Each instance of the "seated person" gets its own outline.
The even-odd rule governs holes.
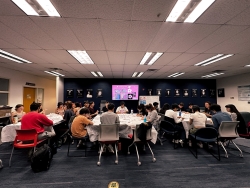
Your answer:
[[[148,114],[145,108],[144,104],[141,104],[137,106],[138,113],[137,116],[142,117],[144,117],[146,115],[147,117]]]
[[[41,105],[40,103],[35,103],[33,102],[30,106],[30,112],[23,116],[22,120],[21,121],[21,129],[36,129],[36,130],[38,134],[38,140],[41,140],[50,137],[55,136],[55,133],[53,127],[53,122],[44,115],[39,113]]]
[[[55,111],[55,114],[58,114],[62,116],[64,115],[64,107],[62,102],[58,102],[57,107]]]
[[[92,101],[90,101],[89,104],[90,118],[91,119],[95,117],[98,113],[100,111],[96,110],[96,112],[94,108],[95,103]]]
[[[171,107],[173,109],[166,110],[165,115],[165,120],[168,121],[174,125],[176,125],[176,128],[179,133],[179,139],[181,140],[177,141],[181,144],[182,147],[184,143],[184,141],[186,138],[185,130],[184,129],[182,123],[183,118],[177,116],[177,112],[179,109],[179,108],[178,104],[174,103]]]
[[[193,106],[193,103],[189,103],[188,110],[187,108],[186,112],[191,113],[193,113],[193,108],[192,110]],[[200,111],[200,110],[199,109],[199,111]]]
[[[129,112],[126,106],[125,107],[125,102],[123,101],[121,101],[120,106],[116,109],[116,113],[119,114],[124,114]]]
[[[159,103],[158,102],[154,102],[153,105],[154,109],[158,112],[156,113],[159,113],[159,105],[158,107]]]
[[[166,110],[169,110],[170,109],[170,105],[167,103],[165,103],[159,112],[159,113],[164,114],[165,114]]]
[[[244,119],[240,113],[237,109],[233,104],[229,104],[225,106],[227,111],[229,114],[233,122],[234,121],[239,121],[239,127],[237,127],[237,132],[240,134],[245,134],[247,133],[247,129],[246,124]]]
[[[83,108],[89,108],[89,103],[90,102],[86,101],[85,100]]]
[[[205,114],[201,113],[200,114],[200,110],[199,106],[195,105],[193,107],[193,111],[194,113],[190,115],[190,125],[194,124],[193,125],[193,129],[192,127],[189,132],[191,133],[189,134],[195,134],[196,131],[201,128],[205,128],[206,126],[206,120],[207,118]],[[191,147],[192,145],[191,140],[189,140],[189,146]],[[202,143],[199,143],[199,145],[202,149]]]
[[[80,104],[79,102],[71,103],[73,104],[72,108],[73,106],[73,111],[75,115],[78,115],[78,111],[81,109]]]
[[[210,106],[210,110],[213,111],[214,115],[212,117],[213,124],[215,129],[218,130],[220,125],[222,121],[232,121],[232,120],[229,114],[225,112],[221,112],[221,106],[217,104],[213,104]]]
[[[149,104],[145,106],[146,109],[148,113],[147,118],[146,116],[147,121],[152,123],[152,127],[153,125],[156,129],[157,131],[158,127],[158,121],[159,119],[157,111],[155,109],[152,104]]]
[[[71,116],[74,116],[75,115],[73,111],[72,104],[72,102],[67,102],[66,110],[65,110],[63,119],[65,120],[65,123],[68,128],[69,119],[70,121]]]
[[[210,109],[211,103],[212,102],[206,101],[205,104],[205,114],[206,116],[211,118],[212,116],[213,114],[214,116],[214,112]]]
[[[185,111],[184,108],[184,103],[181,102],[178,106],[179,107],[179,111]]]
[[[119,116],[118,115],[114,113],[114,109],[115,107],[113,103],[109,103],[108,106],[108,111],[102,114],[100,118],[101,125],[102,124],[107,124],[111,125],[116,124],[120,124]],[[114,152],[113,148],[111,144],[110,143],[107,147],[109,151],[109,152],[114,153]],[[103,149],[103,152],[106,152],[106,144]]]
[[[106,103],[104,107],[102,109],[103,112],[107,112],[108,110],[108,106],[109,102],[107,100]]]
[[[11,123],[14,123],[14,117],[17,117],[18,118],[18,122],[20,122],[21,121],[23,116],[26,114],[23,110],[24,110],[24,106],[21,104],[17,104],[15,107],[15,112],[14,110],[11,114]],[[17,123],[16,121],[15,123]]]
[[[92,121],[88,119],[90,115],[89,109],[87,108],[83,108],[79,111],[79,115],[75,117],[71,125],[71,132],[73,137],[81,138],[87,136],[87,131],[86,126],[89,125],[93,125],[93,123]],[[83,145],[82,141],[80,141],[77,146],[78,148],[82,143]]]

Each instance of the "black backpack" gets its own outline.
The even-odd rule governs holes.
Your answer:
[[[34,172],[46,171],[47,170],[50,168],[50,164],[53,156],[52,153],[51,148],[46,144],[45,144],[40,147],[36,149],[36,150],[33,154],[31,160],[31,167]]]

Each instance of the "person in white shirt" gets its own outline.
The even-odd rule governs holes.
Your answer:
[[[145,106],[146,110],[148,113],[147,117],[146,117],[148,122],[151,122],[153,126],[157,129],[158,127],[158,121],[159,119],[158,114],[156,110],[153,106],[152,104],[149,104]]]
[[[174,103],[176,104],[172,104],[171,108],[173,109],[166,110],[165,115],[165,120],[168,121],[174,125],[176,125],[175,128],[179,133],[179,139],[181,140],[177,141],[181,144],[182,148],[184,144],[184,140],[186,139],[186,134],[182,124],[182,120],[185,118],[181,117],[178,117],[178,112],[177,112],[179,108],[178,104]]]
[[[193,124],[194,128],[193,127],[190,131],[191,134],[194,134],[197,130],[201,128],[205,128],[206,126],[206,122],[207,118],[205,114],[201,113],[200,114],[200,110],[199,106],[195,105],[194,105],[192,109],[193,109],[194,113],[195,114],[191,114],[190,117],[190,125]]]
[[[116,113],[119,114],[124,114],[129,112],[126,106],[125,107],[125,102],[123,101],[121,101],[120,106],[116,109]]]
[[[193,105],[193,110],[194,114],[191,114],[190,117],[190,125],[193,124],[193,128],[191,128],[189,132],[191,133],[189,134],[195,134],[196,131],[201,128],[205,128],[206,126],[206,122],[207,118],[205,114],[204,113],[200,113],[200,109],[199,106],[195,105]],[[198,144],[201,149],[203,146],[204,145],[201,142],[199,143]],[[191,140],[189,140],[189,141],[189,145],[191,148],[192,144]]]

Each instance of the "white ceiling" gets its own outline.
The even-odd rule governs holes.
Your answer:
[[[19,64],[0,57],[0,67],[5,67],[40,76],[54,78],[43,71],[53,68],[61,68],[66,78],[94,78],[90,71],[101,71],[105,78],[131,78],[133,72],[144,72],[142,78],[167,78],[167,76],[176,72],[185,72],[179,79],[198,79],[202,76],[211,73],[215,70],[224,70],[226,74],[216,77],[219,78],[246,73],[250,73],[250,69],[243,66],[250,63],[250,0],[217,0],[194,24],[186,23],[168,23],[164,22],[177,0],[61,0],[51,0],[62,17],[60,18],[28,16],[9,0],[0,0],[0,49],[15,54],[34,63],[32,64]],[[86,50],[95,63],[94,65],[82,65],[71,56],[66,50]],[[197,67],[193,65],[219,53],[234,53],[234,56],[204,67]],[[138,65],[146,51],[165,52],[153,65]],[[159,69],[154,72],[145,72],[149,69]]]

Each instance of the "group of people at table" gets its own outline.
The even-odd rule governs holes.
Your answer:
[[[193,126],[189,131],[190,134],[194,134],[198,129],[206,127],[208,117],[212,122],[212,126],[218,130],[222,121],[240,121],[239,125],[238,132],[243,132],[245,129],[245,124],[243,118],[235,106],[231,104],[225,106],[227,111],[222,113],[220,105],[216,104],[212,104],[209,102],[205,102],[205,111],[201,112],[199,106],[190,103],[188,109],[184,109],[184,103],[170,105],[166,103],[159,110],[157,101],[154,103],[145,105],[141,104],[137,106],[138,112],[136,116],[141,117],[141,119],[151,123],[157,131],[160,121],[160,114],[164,114],[166,120],[175,125],[175,126],[179,133],[178,140],[174,141],[183,145],[187,140],[187,139],[183,125],[184,120]],[[55,113],[63,117],[66,127],[70,122],[70,127],[72,136],[81,138],[87,135],[87,131],[86,126],[93,125],[92,119],[100,112],[94,108],[95,103],[86,101],[83,107],[81,107],[80,103],[74,103],[70,101],[66,101],[65,103],[59,102],[55,111]],[[36,129],[38,134],[38,140],[54,136],[53,123],[45,114],[40,103],[33,102],[30,106],[30,112],[26,114],[23,110],[24,106],[21,104],[16,105],[15,111],[11,115],[11,119],[14,123],[16,116],[21,123],[21,129]],[[107,101],[105,106],[101,109],[100,122],[102,124],[120,124],[120,122],[118,114],[124,114],[129,113],[129,111],[122,100],[120,106],[115,109],[115,105]],[[114,152],[113,147],[110,145],[103,150],[107,148],[110,152]],[[72,116],[75,117],[73,121],[69,122]],[[78,147],[85,143],[80,142]],[[198,143],[201,148],[203,143]],[[191,147],[191,142],[188,143]]]

